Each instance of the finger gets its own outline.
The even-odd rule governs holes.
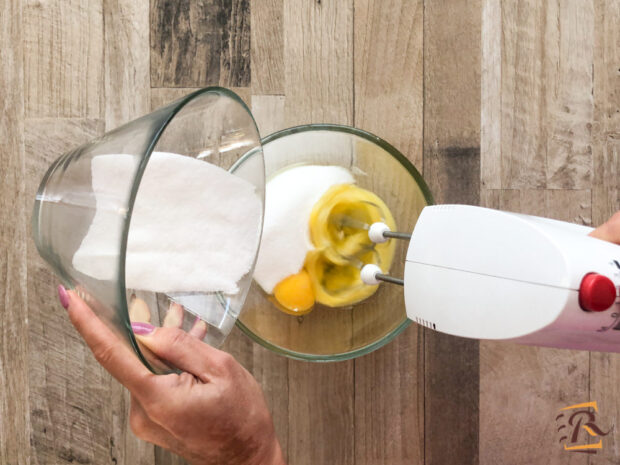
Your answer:
[[[131,322],[140,322],[149,323],[151,318],[150,310],[146,302],[142,299],[133,296],[132,300],[129,307],[129,317]]]
[[[172,327],[181,328],[183,321],[184,312],[183,307],[179,304],[172,301],[164,319],[162,326],[167,327]]]
[[[208,328],[207,324],[199,318],[197,317],[192,328],[190,329],[189,334],[201,340],[206,336]]]
[[[590,233],[590,236],[606,241],[615,243],[620,245],[620,211],[617,211],[607,222],[600,226]]]
[[[206,384],[215,376],[222,375],[229,367],[229,363],[233,360],[231,356],[208,345],[180,329],[163,327],[154,329],[149,335],[140,336],[140,342],[160,358],[171,363],[178,368],[195,376]]]
[[[70,320],[90,348],[98,362],[115,378],[130,390],[134,395],[145,392],[153,375],[138,359],[131,349],[125,344],[96,316],[88,305],[73,291],[66,291],[69,299],[67,310]]]

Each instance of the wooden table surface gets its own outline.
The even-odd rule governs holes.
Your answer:
[[[0,15],[0,175],[0,303],[0,464],[179,464],[182,460],[133,437],[127,424],[128,396],[96,363],[69,323],[54,294],[57,281],[39,257],[32,242],[29,221],[36,186],[51,161],[67,150],[198,87],[215,84],[234,88],[251,106],[262,134],[299,123],[326,122],[352,125],[374,132],[399,148],[424,175],[438,203],[468,203],[547,216],[597,226],[620,207],[620,4],[617,0],[572,0],[551,2],[528,0],[252,0],[45,0],[3,0]],[[320,365],[291,361],[268,352],[235,331],[226,347],[261,381],[274,415],[278,435],[290,464],[486,464],[620,464],[620,356],[462,340],[411,326],[390,345],[354,361]],[[598,424],[603,430],[615,426],[596,455],[566,452],[558,441],[556,417],[561,407],[590,400],[599,402]]]

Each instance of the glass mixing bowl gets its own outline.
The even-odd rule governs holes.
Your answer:
[[[220,346],[234,325],[249,288],[261,233],[264,195],[264,167],[259,133],[249,109],[237,95],[227,89],[210,87],[195,92],[112,131],[62,156],[52,164],[41,183],[34,202],[33,233],[38,252],[50,264],[65,286],[76,290],[105,324],[154,372],[165,373],[172,370],[142,345],[134,330],[144,324],[179,327],[216,347]],[[226,172],[245,154],[251,154],[232,176]],[[218,234],[213,236],[214,225],[219,225]]]
[[[286,314],[276,308],[267,294],[253,281],[249,294],[237,324],[251,339],[277,353],[296,359],[315,361],[333,361],[353,358],[370,352],[386,344],[407,327],[410,322],[406,316],[402,286],[382,283],[376,293],[367,299],[352,306],[340,308],[331,308],[317,304],[310,313],[300,316]],[[294,165],[337,165],[347,168],[353,175],[357,185],[376,194],[387,204],[395,219],[399,231],[411,232],[422,209],[433,202],[431,193],[418,171],[398,150],[378,137],[361,130],[345,126],[321,124],[292,127],[262,139],[266,179],[281,170]],[[396,277],[403,277],[408,241],[397,240],[395,255],[390,274]],[[250,153],[241,158],[233,168],[233,172],[241,169],[257,155]]]

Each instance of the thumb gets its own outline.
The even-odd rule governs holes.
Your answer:
[[[134,330],[139,342],[158,357],[180,369],[193,375],[205,383],[209,382],[215,377],[221,376],[228,368],[228,363],[234,358],[225,352],[216,349],[201,341],[195,337],[176,327],[160,327],[156,328],[149,328],[149,332],[143,330],[139,331]]]
[[[606,222],[597,228],[588,235],[599,239],[618,244],[620,245],[620,211],[618,211]]]

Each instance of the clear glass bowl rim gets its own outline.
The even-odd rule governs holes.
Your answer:
[[[402,153],[389,143],[377,136],[364,130],[345,125],[331,124],[306,124],[280,130],[261,139],[262,146],[283,137],[303,132],[320,131],[334,131],[354,135],[367,140],[382,148],[405,168],[412,177],[419,187],[428,205],[432,205],[434,201],[431,192],[423,178],[415,167]],[[381,338],[370,344],[351,351],[330,355],[317,355],[298,352],[280,347],[265,340],[253,332],[237,318],[236,324],[240,330],[251,339],[262,346],[276,353],[296,360],[318,362],[331,362],[349,360],[369,353],[384,346],[390,342],[410,325],[411,321],[406,317],[399,325]],[[231,168],[230,172],[234,170],[253,154],[249,153],[241,157]]]

